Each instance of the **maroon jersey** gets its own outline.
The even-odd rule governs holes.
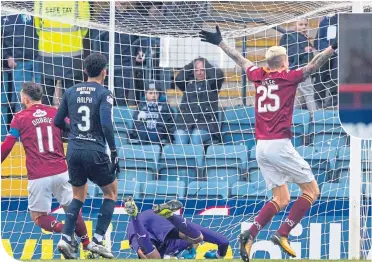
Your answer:
[[[288,138],[292,137],[291,129],[294,104],[297,89],[297,85],[304,80],[302,69],[282,71],[283,72],[271,72],[264,68],[260,68],[253,66],[248,68],[246,73],[248,80],[254,83],[256,91],[255,102],[255,114],[256,120],[255,127],[257,140],[268,140]]]
[[[54,126],[54,118],[57,112],[57,109],[52,107],[40,104],[32,106],[17,113],[14,117],[11,123],[9,135],[20,137],[22,143],[26,154],[26,166],[29,180],[60,174],[68,170],[65,159],[61,130]]]

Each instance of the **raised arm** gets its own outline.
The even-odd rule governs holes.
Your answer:
[[[325,49],[321,52],[316,55],[307,65],[302,68],[304,75],[304,79],[308,78],[308,77],[314,73],[330,59],[333,55],[335,51],[338,47],[337,41],[335,41],[332,45]]]
[[[200,33],[201,41],[210,43],[218,46],[232,59],[245,71],[249,68],[248,67],[255,65],[250,61],[242,56],[236,49],[229,46],[223,41],[219,26],[216,26],[216,32],[211,32],[203,30]]]

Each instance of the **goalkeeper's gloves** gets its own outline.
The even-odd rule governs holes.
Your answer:
[[[196,257],[196,250],[193,246],[192,248],[187,249],[182,256],[183,256],[184,259],[195,259]]]
[[[338,39],[334,39],[334,40],[331,45],[332,49],[334,50],[338,49]]]
[[[116,174],[114,175],[118,175],[120,171],[118,155],[117,154],[117,150],[112,150],[111,153],[111,173]]]
[[[206,42],[208,42],[215,45],[219,45],[220,44],[222,40],[222,36],[220,31],[219,26],[216,26],[216,32],[212,32],[206,31],[204,30],[200,31],[199,35],[201,39],[201,41]]]
[[[204,254],[204,258],[209,259],[219,259],[222,258],[218,256],[218,251],[216,250],[210,250]]]

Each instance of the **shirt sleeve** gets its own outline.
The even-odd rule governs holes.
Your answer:
[[[139,248],[140,248],[139,245],[138,241],[136,236],[133,236],[130,242],[130,246],[134,251],[138,252]]]
[[[65,119],[67,117],[68,113],[67,103],[66,99],[67,93],[66,91],[63,97],[54,120],[54,125],[60,129],[62,130],[66,130],[66,126]]]
[[[113,122],[112,117],[113,97],[110,91],[106,93],[102,96],[102,97],[100,105],[100,120],[102,128],[103,133],[111,151],[117,150],[116,149],[114,135]]]
[[[20,129],[19,122],[17,116],[15,116],[12,121],[11,123],[9,132],[5,140],[1,145],[1,162],[3,162],[7,157],[8,156],[17,140],[20,136]]]
[[[304,77],[303,69],[302,67],[295,70],[290,70],[288,76],[288,80],[296,84],[303,82],[305,80]]]
[[[260,69],[256,66],[251,66],[247,68],[246,74],[249,81],[253,82],[257,81],[258,77],[257,77],[259,72],[260,71],[256,69]]]

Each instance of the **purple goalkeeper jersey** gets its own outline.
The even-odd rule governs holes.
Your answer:
[[[165,218],[154,213],[153,210],[149,209],[139,214],[137,218],[148,232],[150,239],[152,243],[157,249],[162,257],[165,255],[176,256],[191,245],[186,241],[178,238],[174,238],[173,236],[167,237],[169,233],[173,230],[177,230],[174,225]],[[127,232],[127,238],[129,242],[132,249],[137,252],[139,248],[139,245],[137,239],[138,236],[134,229],[132,220],[128,225]]]

